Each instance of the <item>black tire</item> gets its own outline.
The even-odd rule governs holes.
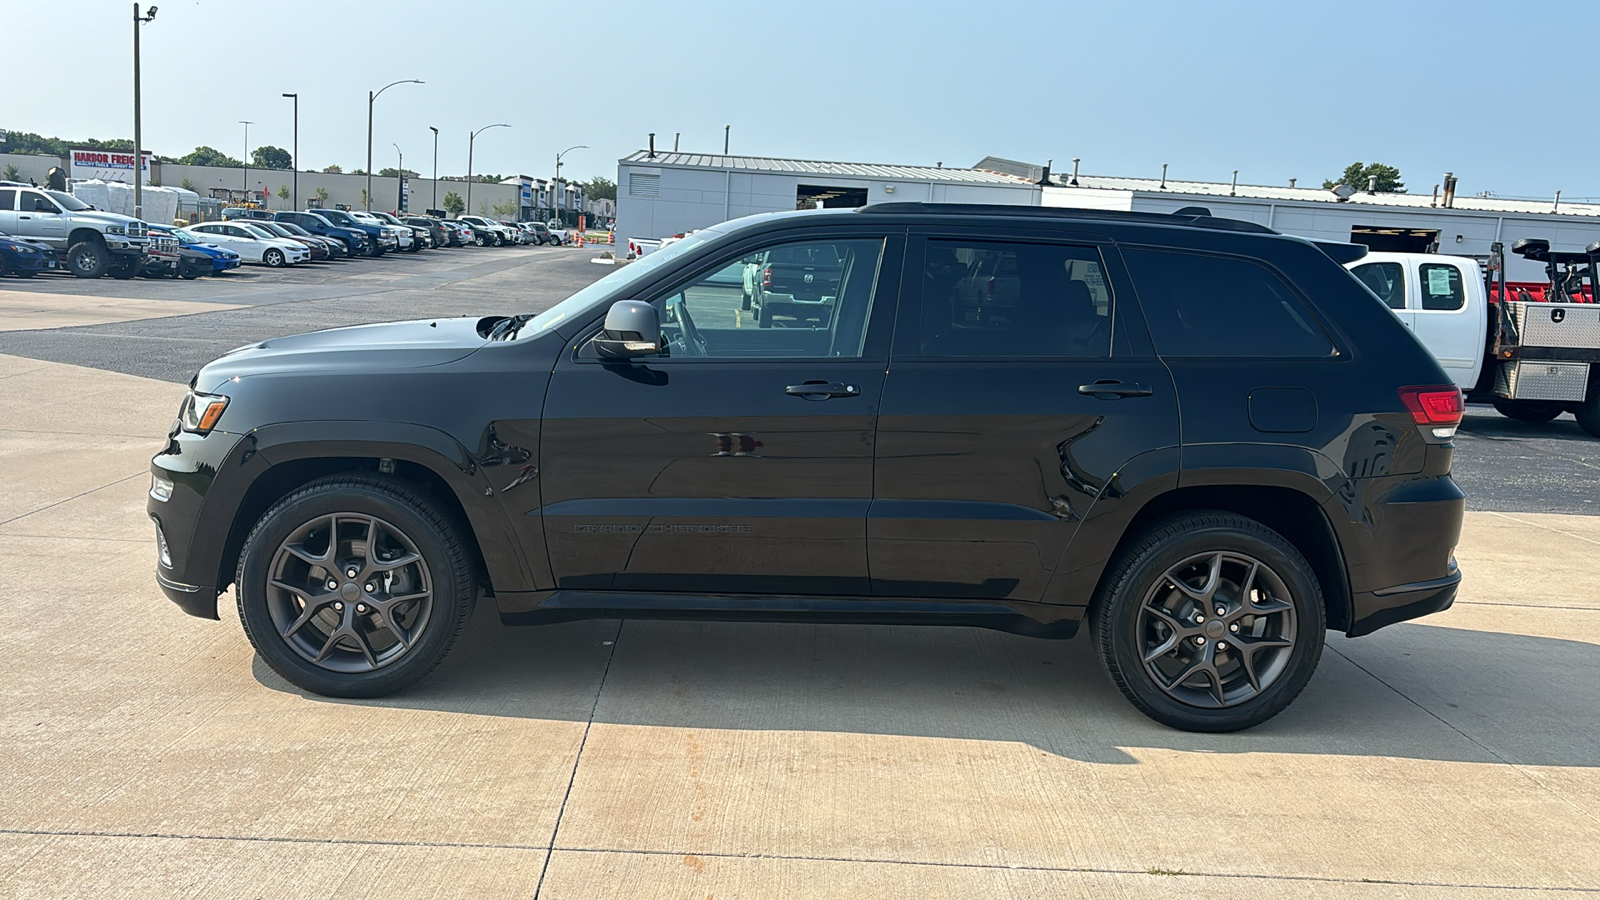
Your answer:
[[[741,306],[741,311],[749,311],[752,307],[752,298],[750,292],[746,289],[742,287],[741,289],[742,293]]]
[[[121,256],[115,259],[108,268],[109,274],[116,279],[123,280],[131,279],[140,274],[143,265],[141,257]]]
[[[276,503],[253,528],[242,552],[235,586],[241,623],[258,654],[279,675],[304,690],[330,697],[371,698],[398,691],[427,675],[443,660],[470,618],[477,592],[473,565],[454,519],[405,482],[366,476],[332,476],[308,484]],[[285,557],[285,543],[298,533],[335,514],[350,516],[339,529],[362,525],[363,517],[383,522],[387,534],[400,534],[415,547],[423,586],[431,589],[427,613],[401,630],[418,629],[391,661],[373,663],[370,654],[358,655],[346,645],[354,640],[338,637],[341,627],[364,629],[369,653],[374,635],[400,636],[383,626],[376,611],[361,615],[348,605],[335,612],[331,605],[349,598],[345,587],[375,576],[361,572],[347,581],[343,572],[338,573],[339,590],[320,595],[315,617],[305,613],[306,604],[293,592],[269,585],[274,568],[284,559],[309,570],[311,580],[326,578],[325,571],[294,554]],[[339,545],[348,549],[332,567],[353,565],[364,540]],[[308,659],[305,644],[316,644],[321,637],[326,665]],[[291,615],[303,624],[287,638],[279,622]],[[299,636],[307,625],[313,630],[304,641]],[[365,594],[368,603],[385,592]]]
[[[282,250],[274,248],[270,248],[263,252],[263,261],[267,266],[275,268],[284,267],[287,263],[287,259]]]
[[[479,247],[485,247],[488,243],[487,237],[482,233],[475,233],[473,240],[474,244]]]
[[[93,279],[102,277],[111,266],[111,255],[104,245],[97,239],[90,239],[75,244],[69,249],[67,257],[67,267],[74,276]]]
[[[1600,438],[1600,385],[1592,381],[1588,388],[1586,399],[1581,403],[1576,405],[1573,410],[1576,419],[1581,428],[1593,437]]]
[[[1321,587],[1303,555],[1282,536],[1251,519],[1221,511],[1194,511],[1157,522],[1127,545],[1110,564],[1088,617],[1101,663],[1117,687],[1143,714],[1170,727],[1196,732],[1231,732],[1259,725],[1285,709],[1309,683],[1323,648],[1325,619]],[[1214,558],[1216,588],[1202,615],[1197,607],[1194,589],[1180,590],[1172,573],[1189,564],[1208,566]],[[1165,619],[1151,612],[1165,597],[1178,604]],[[1177,670],[1165,686],[1154,675],[1170,662]],[[1245,643],[1256,647],[1247,656],[1255,662],[1247,667],[1237,652]],[[1169,620],[1197,633],[1191,638],[1163,624]],[[1249,598],[1227,595],[1244,593],[1242,584],[1256,584]],[[1254,575],[1244,576],[1251,559],[1261,565]],[[1211,662],[1211,674],[1194,667],[1195,661]],[[1205,690],[1190,683],[1205,674]],[[1261,672],[1263,652],[1267,653],[1267,672]],[[1213,603],[1227,615],[1212,616]],[[1145,659],[1170,645],[1170,651]],[[1260,633],[1250,636],[1260,620]]]
[[[493,246],[500,247],[504,245],[504,237],[497,232],[493,236]]]
[[[773,320],[773,313],[770,305],[766,303],[761,303],[757,312],[758,328],[771,328]]]
[[[1544,423],[1555,419],[1565,411],[1565,404],[1557,401],[1513,400],[1496,397],[1493,401],[1494,408],[1502,415],[1515,420],[1530,423]]]

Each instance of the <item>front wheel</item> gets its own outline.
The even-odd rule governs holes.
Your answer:
[[[473,240],[474,244],[479,247],[485,247],[487,244],[487,237],[482,234],[476,234]]]
[[[236,582],[240,618],[256,651],[275,672],[302,689],[330,697],[376,697],[401,689],[431,672],[443,659],[469,619],[476,592],[472,563],[452,519],[423,495],[402,482],[361,476],[334,476],[311,483],[276,503],[254,527],[244,547]]]
[[[1500,414],[1518,421],[1533,423],[1545,423],[1557,418],[1565,409],[1564,403],[1552,401],[1516,400],[1496,397],[1493,401],[1493,406]]]
[[[114,260],[108,270],[112,277],[122,280],[131,279],[138,275],[143,267],[142,260],[138,257],[123,256]]]
[[[1194,512],[1158,522],[1118,556],[1097,594],[1090,622],[1101,662],[1115,684],[1138,709],[1162,724],[1189,731],[1231,732],[1261,724],[1286,708],[1308,683],[1320,657],[1324,638],[1324,609],[1320,587],[1303,555],[1281,535],[1252,520],[1226,512]]]
[[[283,252],[277,249],[268,249],[263,256],[263,260],[267,266],[276,268],[285,266],[287,262],[286,258]]]
[[[111,265],[111,255],[104,245],[96,239],[83,241],[73,245],[69,250],[67,259],[68,267],[74,276],[85,278],[98,278],[105,274]]]

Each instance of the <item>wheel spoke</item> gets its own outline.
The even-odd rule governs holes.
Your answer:
[[[1171,652],[1179,646],[1181,639],[1178,634],[1174,633],[1156,647],[1151,649],[1144,654],[1143,661],[1147,664]]]
[[[1239,600],[1241,605],[1248,603],[1250,601],[1252,592],[1257,574],[1260,570],[1261,564],[1257,561],[1252,560],[1248,574],[1242,584],[1239,594]]]
[[[303,605],[298,616],[288,625],[281,630],[281,635],[285,638],[291,637],[334,598],[333,594],[314,594],[277,579],[270,580],[271,586],[287,591],[295,595]]]
[[[1249,612],[1257,616],[1272,615],[1292,610],[1292,605],[1285,601],[1274,598],[1268,595],[1263,595],[1262,599],[1250,607]]]
[[[416,553],[405,552],[396,557],[380,560],[369,557],[367,569],[369,573],[378,573],[390,571],[421,560],[421,556]]]
[[[1167,575],[1167,580],[1181,592],[1196,602],[1204,605],[1207,611],[1220,583],[1223,558],[1223,553],[1216,553],[1211,558],[1205,584],[1197,590],[1185,583],[1170,571]]]
[[[1183,622],[1159,606],[1152,604],[1145,607],[1146,613],[1156,618],[1170,629],[1175,635],[1183,637],[1198,633],[1202,630],[1192,623]]]

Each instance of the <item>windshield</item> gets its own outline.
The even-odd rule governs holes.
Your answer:
[[[627,265],[582,289],[549,309],[537,315],[519,330],[519,337],[530,337],[542,334],[584,311],[602,298],[648,276],[656,269],[692,248],[722,235],[716,229],[706,229]]]
[[[58,202],[66,209],[70,211],[88,210],[94,207],[67,193],[51,190],[45,190],[44,193]]]

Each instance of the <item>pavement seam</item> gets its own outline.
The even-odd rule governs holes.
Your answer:
[[[610,650],[596,692],[569,778],[569,782],[566,788],[552,831],[549,843],[545,848],[545,857],[532,900],[538,900],[541,892],[558,837],[564,814],[572,792],[590,732],[597,714],[598,707],[610,669],[620,642],[620,633],[627,619],[620,619],[610,643]]]
[[[1458,606],[1477,605],[1531,609],[1540,609],[1591,612],[1600,612],[1600,608],[1556,605],[1483,601],[1463,601],[1457,600],[1454,605]]]
[[[582,847],[546,847],[537,845],[457,842],[405,841],[401,840],[202,835],[155,832],[126,832],[79,830],[39,830],[0,828],[0,835],[31,837],[82,837],[252,843],[319,844],[333,846],[371,846],[440,849],[472,849],[534,851],[559,852],[674,857],[692,856],[709,859],[825,862],[1000,871],[1126,875],[1152,875],[1150,870],[1084,866],[1006,865],[839,856],[710,852],[686,852],[664,850]],[[1542,891],[1600,895],[1600,888],[1493,884],[1239,872],[1177,871],[1164,877],[1250,879],[1303,883],[1364,884],[1473,890]]]
[[[142,477],[145,473],[136,473],[106,484],[89,489],[75,495],[2,521],[0,521],[0,527],[41,512],[45,511],[88,495],[126,482],[130,480]]]
[[[1536,777],[1528,768],[1505,757],[1426,707],[1336,648],[1328,646],[1326,648],[1401,697],[1493,758],[1519,774],[1540,789],[1558,799],[1584,818],[1594,821],[1600,821],[1592,813],[1575,803],[1563,793]]]
[[[1600,541],[1551,526],[1519,519],[1515,515],[1502,512],[1492,512],[1491,514],[1502,517],[1526,526],[1548,530],[1586,542],[1600,544]]]

